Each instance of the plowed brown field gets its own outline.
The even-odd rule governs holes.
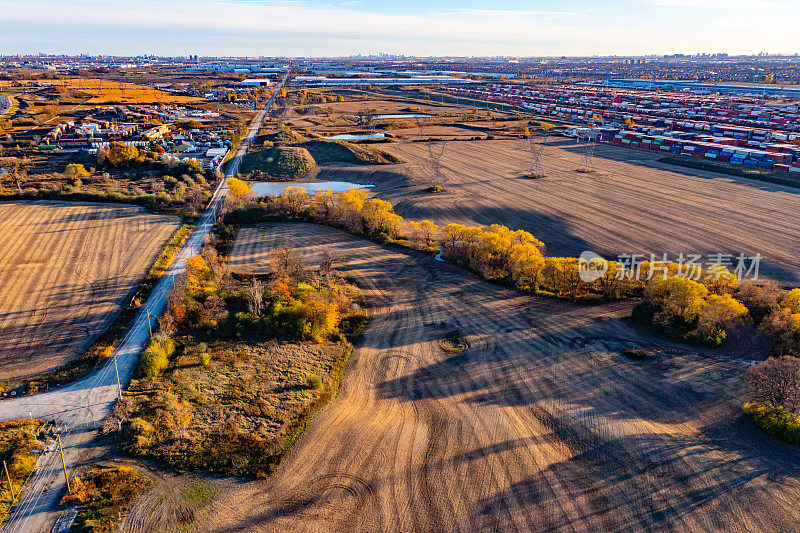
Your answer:
[[[174,217],[147,214],[142,208],[127,205],[51,202],[0,202],[0,315],[0,380],[30,376],[54,369],[78,357],[109,324],[125,298],[143,277],[166,240],[179,225]]]
[[[420,254],[384,248],[334,229],[310,225],[266,224],[241,233],[235,264],[244,271],[260,269],[273,243],[286,241],[311,258],[326,249],[344,253],[341,268],[358,283],[370,305],[371,319],[347,368],[340,396],[317,417],[272,477],[226,489],[200,523],[209,531],[695,531],[789,531],[797,527],[800,486],[797,448],[782,444],[754,430],[740,415],[743,362],[724,352],[696,351],[670,345],[646,361],[633,361],[620,354],[624,348],[661,342],[630,326],[623,318],[630,310],[628,302],[593,307],[537,298],[481,281],[462,270]],[[470,344],[464,353],[445,352],[438,341],[457,328]]]
[[[497,223],[529,231],[545,242],[549,255],[575,255],[589,249],[614,259],[620,253],[667,254],[672,261],[681,253],[701,253],[704,259],[715,253],[762,255],[761,274],[788,283],[800,283],[800,189],[657,163],[660,154],[597,144],[592,174],[576,173],[582,162],[584,148],[561,138],[545,149],[544,163],[545,179],[532,180],[520,177],[529,169],[529,159],[521,140],[449,142],[443,162],[449,182],[444,193],[428,194],[423,191],[429,185],[425,161],[429,154],[424,143],[388,143],[380,146],[408,163],[386,167],[322,167],[315,177],[320,180],[336,180],[377,185],[373,192],[394,203],[396,212],[409,218],[428,218],[440,223],[452,222],[486,224]]]

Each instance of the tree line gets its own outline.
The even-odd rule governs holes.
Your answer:
[[[391,202],[371,197],[357,188],[339,194],[324,190],[310,196],[304,188],[288,187],[277,197],[253,198],[246,183],[240,180],[230,180],[231,194],[226,205],[226,220],[236,223],[248,223],[271,219],[305,220],[339,227],[382,243],[391,243],[431,253],[441,253],[442,258],[471,270],[485,279],[504,282],[531,293],[581,300],[609,300],[630,297],[643,297],[632,313],[635,321],[682,340],[701,342],[713,346],[721,344],[733,332],[755,325],[774,339],[776,355],[800,355],[800,288],[787,293],[771,283],[761,285],[743,284],[724,266],[716,265],[704,270],[698,267],[691,277],[686,277],[677,263],[643,261],[640,266],[641,272],[664,272],[647,279],[624,276],[625,266],[609,260],[607,270],[595,280],[587,283],[581,279],[579,258],[546,256],[544,243],[528,232],[494,224],[487,226],[470,226],[453,223],[441,226],[429,220],[407,220],[395,213]]]

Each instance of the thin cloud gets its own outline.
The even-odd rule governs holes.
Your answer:
[[[756,11],[761,10],[771,10],[785,8],[788,4],[767,0],[644,0],[644,3],[654,6],[661,7],[672,7],[719,10],[717,9],[750,10]]]

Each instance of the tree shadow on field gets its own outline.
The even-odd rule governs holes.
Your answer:
[[[136,278],[132,276],[115,276],[90,282],[36,287],[28,294],[30,301],[37,302],[33,307],[0,311],[0,359],[2,380],[23,378],[53,370],[75,359],[85,351],[108,326],[121,309],[120,305],[136,285]],[[106,308],[110,310],[98,311]]]
[[[605,440],[590,440],[565,428],[557,437],[563,443],[565,458],[483,500],[478,506],[475,518],[476,524],[495,524],[501,531],[513,525],[514,518],[527,514],[537,519],[537,531],[588,530],[619,531],[660,531],[685,528],[691,530],[693,520],[718,531],[729,530],[736,515],[759,516],[763,519],[789,522],[794,519],[788,505],[779,503],[772,509],[755,495],[765,486],[775,465],[758,457],[726,456],[720,459],[714,446],[684,435],[641,433]],[[557,490],[568,490],[571,502],[565,502],[557,496]],[[787,478],[792,492],[797,493],[798,483]],[[508,516],[509,524],[502,522]]]

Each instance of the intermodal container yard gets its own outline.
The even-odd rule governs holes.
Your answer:
[[[469,88],[456,86],[447,90],[452,94],[482,100],[506,103],[527,109],[539,115],[549,116],[575,126],[567,130],[569,134],[628,147],[652,150],[785,173],[800,173],[800,102],[772,101],[743,96],[651,91],[582,86],[538,87],[493,83]]]

